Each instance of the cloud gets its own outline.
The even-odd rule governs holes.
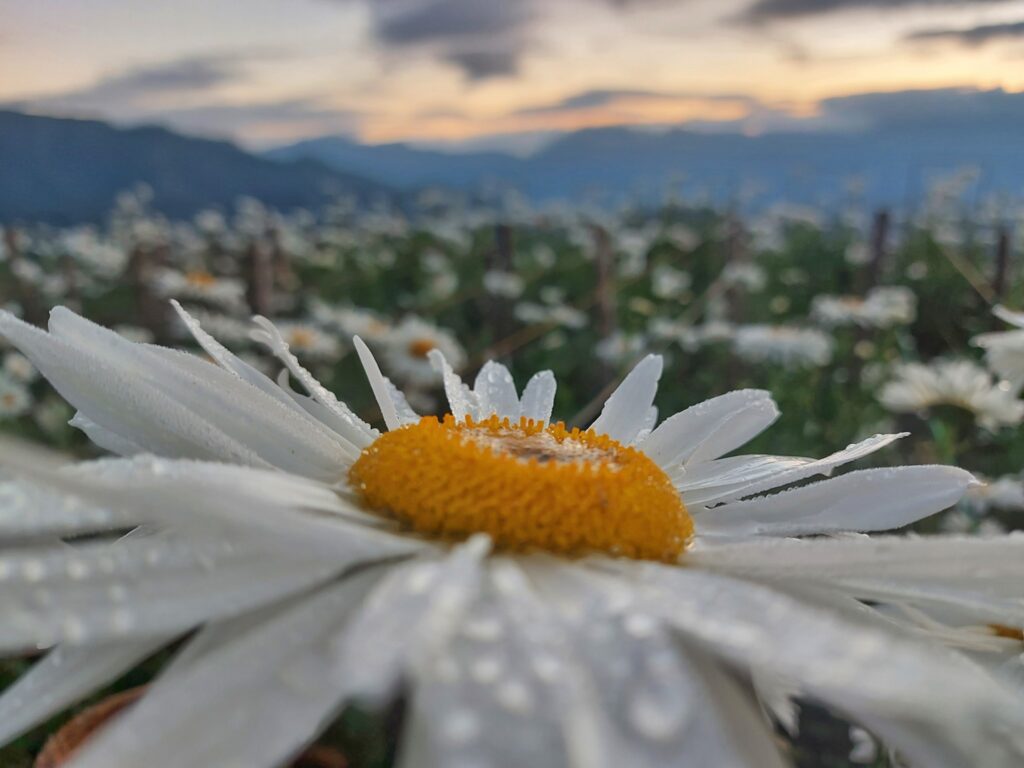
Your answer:
[[[954,29],[950,28],[937,28],[920,30],[907,35],[905,39],[912,42],[931,41],[949,41],[968,46],[980,46],[999,39],[1012,39],[1024,37],[1024,21],[984,25],[967,28]]]
[[[201,93],[243,78],[242,56],[212,55],[172,60],[156,64],[135,67],[107,76],[88,86],[33,100],[33,106],[88,112],[103,112],[109,109],[132,108],[170,96]]]
[[[1003,127],[1009,131],[1016,131],[1024,121],[1024,94],[1007,92],[999,88],[987,90],[965,87],[866,93],[826,99],[819,103],[820,121],[823,127],[853,130],[927,130],[931,127],[942,126],[944,130],[959,128],[968,133],[982,127]]]
[[[373,38],[386,50],[395,53],[431,53],[438,59],[457,67],[470,81],[512,75],[518,72],[521,59],[534,42],[534,32],[553,4],[570,0],[360,0],[369,13]],[[610,7],[629,13],[637,8],[671,4],[680,0],[573,0],[585,14],[587,3]]]
[[[931,6],[943,6],[952,7],[970,5],[990,5],[1009,0],[757,0],[739,15],[744,21],[767,21],[820,15],[834,11],[866,9],[885,10],[914,7]]]
[[[705,93],[685,91],[674,92],[639,89],[593,89],[574,94],[552,103],[522,108],[512,113],[518,116],[529,116],[563,114],[609,106],[622,101],[690,101],[734,103],[752,107],[758,103],[756,99],[747,95],[730,93]]]
[[[61,93],[25,99],[3,106],[44,114],[101,118],[123,125],[154,123],[189,133],[230,138],[245,137],[248,142],[257,144],[275,141],[282,136],[309,135],[320,133],[354,133],[363,115],[354,111],[332,107],[311,96],[269,102],[231,103],[216,92],[219,87],[245,80],[245,62],[258,54],[250,51],[242,54],[223,54],[188,58],[132,68],[107,76],[90,85]]]
[[[427,51],[452,64],[473,80],[515,74],[522,55],[529,44],[529,31],[536,12],[535,0],[368,0],[374,38],[386,48],[395,51]]]

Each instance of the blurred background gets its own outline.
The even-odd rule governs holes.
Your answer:
[[[0,218],[74,223],[99,218],[126,184],[144,182],[151,187],[156,210],[187,217],[208,205],[230,205],[239,193],[255,194],[273,206],[315,205],[340,191],[382,197],[434,185],[469,193],[515,190],[534,203],[565,199],[612,203],[657,200],[668,189],[756,208],[780,201],[823,204],[857,198],[894,205],[917,205],[933,179],[968,165],[978,171],[967,192],[975,197],[1020,191],[1024,157],[1019,150],[1024,97],[1024,2],[1005,0],[517,0],[151,0],[142,7],[119,0],[1,0],[0,22]],[[229,141],[247,155],[210,140]]]
[[[1023,526],[1024,319],[1019,236],[1024,206],[1024,2],[951,0],[245,0],[32,0],[0,0],[0,307],[42,326],[51,307],[64,304],[134,340],[199,350],[172,299],[208,332],[271,377],[281,369],[250,317],[271,317],[298,361],[368,421],[380,419],[350,342],[361,334],[419,414],[439,413],[444,403],[426,352],[437,347],[470,380],[489,356],[509,364],[521,387],[535,370],[552,368],[560,381],[555,414],[572,424],[588,425],[611,389],[643,354],[660,353],[667,361],[658,403],[662,416],[738,387],[769,388],[783,410],[779,422],[743,451],[821,457],[877,432],[909,433],[869,462],[959,464],[986,480],[955,508],[917,527],[982,535]],[[57,462],[98,455],[63,402],[26,359],[0,341],[0,453],[14,450]],[[779,738],[801,768],[896,765],[869,734],[807,703],[799,719],[779,726]],[[390,766],[395,722],[379,713],[348,712],[329,733],[330,747],[354,768]],[[0,765],[25,768],[66,715],[0,751]],[[97,698],[150,679],[155,664],[135,670]],[[0,688],[29,664],[0,662]]]

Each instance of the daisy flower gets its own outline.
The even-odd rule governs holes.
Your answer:
[[[525,288],[525,281],[520,275],[511,272],[493,269],[485,272],[483,276],[483,284],[486,291],[490,294],[497,297],[514,300],[521,296]]]
[[[1015,330],[987,333],[975,337],[971,342],[985,350],[986,363],[992,371],[1007,381],[1018,393],[1024,386],[1024,313],[1010,311],[999,305],[992,311],[996,316],[1014,326]]]
[[[830,336],[817,329],[783,325],[754,324],[736,327],[733,337],[733,349],[737,355],[748,362],[761,363],[766,362],[779,364],[789,368],[817,367],[827,365],[832,359],[833,340]]]
[[[827,326],[832,327],[855,325],[866,328],[878,328],[883,329],[912,323],[916,316],[916,296],[908,288],[897,286],[871,288],[865,297],[822,295],[814,298],[810,315],[817,321]]]
[[[392,330],[391,324],[383,317],[372,311],[356,307],[331,305],[319,299],[311,301],[310,311],[313,318],[325,329],[337,331],[345,337],[358,335],[372,345],[384,341]]]
[[[285,346],[276,351],[306,395],[279,388],[184,318],[215,365],[178,351],[133,343],[60,308],[45,332],[3,315],[0,327],[78,411],[76,421],[99,445],[122,455],[57,473],[21,466],[24,479],[1,486],[0,650],[53,649],[0,698],[0,742],[12,739],[180,637],[187,640],[142,698],[75,755],[72,768],[203,765],[280,766],[318,734],[346,702],[381,703],[403,692],[409,701],[398,756],[399,766],[783,766],[756,698],[783,702],[792,692],[825,703],[882,738],[918,766],[1017,766],[1024,757],[1024,704],[977,663],[937,642],[970,638],[974,649],[1004,650],[1018,641],[989,628],[1024,626],[1017,584],[1024,570],[1024,537],[986,539],[831,536],[901,527],[955,502],[973,478],[949,466],[872,469],[807,483],[898,438],[881,434],[820,459],[763,455],[722,458],[770,425],[779,414],[766,391],[732,391],[658,422],[653,404],[662,367],[657,355],[644,358],[609,398],[597,420],[584,432],[551,421],[556,382],[550,371],[533,375],[520,396],[507,368],[488,362],[470,389],[436,349],[428,356],[442,373],[451,413],[442,420],[414,415],[360,340],[354,342],[388,430],[378,433],[314,380]],[[887,605],[915,612],[916,623],[897,620],[882,610]]]
[[[183,272],[169,268],[165,268],[158,271],[154,277],[154,288],[161,297],[199,301],[228,310],[237,309],[245,305],[245,285],[241,280],[233,278],[217,277],[204,270],[191,270]]]
[[[32,397],[24,383],[18,381],[6,374],[0,372],[0,420],[18,417],[26,413],[32,405]]]
[[[949,405],[969,411],[981,427],[991,430],[1020,424],[1024,416],[1024,402],[1018,399],[1009,385],[996,383],[988,372],[972,361],[964,360],[940,360],[929,363],[904,363],[895,367],[893,379],[882,387],[878,399],[885,408],[896,413],[916,413],[925,411],[936,406]]]
[[[274,326],[288,345],[299,357],[313,361],[334,361],[340,358],[342,354],[342,347],[337,338],[308,323],[289,321],[281,321]]]
[[[385,367],[395,379],[414,388],[433,386],[437,381],[437,373],[429,359],[431,350],[439,350],[457,371],[466,364],[466,354],[463,348],[451,333],[419,317],[409,316],[404,319],[384,337],[382,345],[382,356]]]

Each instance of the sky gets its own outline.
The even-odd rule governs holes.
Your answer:
[[[0,0],[0,104],[43,114],[98,117],[122,124],[159,123],[190,134],[228,138],[255,149],[327,134],[344,134],[366,143],[402,141],[464,149],[492,147],[525,152],[558,132],[598,126],[622,125],[744,131],[848,129],[870,125],[881,109],[927,101],[954,116],[979,95],[1024,103],[1024,0],[145,0]]]

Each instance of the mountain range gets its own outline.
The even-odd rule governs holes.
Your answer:
[[[419,187],[440,186],[472,194],[491,188],[514,189],[536,202],[570,199],[614,204],[627,200],[643,202],[661,198],[670,185],[688,194],[760,207],[776,202],[813,203],[827,207],[849,199],[847,180],[859,178],[861,199],[872,204],[913,204],[921,200],[930,180],[971,165],[981,171],[973,194],[979,197],[993,192],[1024,195],[1024,156],[1018,120],[974,120],[969,112],[954,120],[900,119],[862,130],[794,130],[752,135],[734,131],[705,132],[681,128],[656,132],[625,127],[581,130],[562,135],[532,155],[521,157],[494,151],[448,152],[402,144],[365,145],[341,136],[315,138],[254,155],[228,142],[182,135],[160,127],[119,128],[99,121],[38,116],[0,110],[0,221],[44,221],[60,224],[99,220],[109,211],[118,193],[141,182],[153,188],[153,206],[171,217],[188,217],[206,206],[229,208],[241,195],[253,196],[278,209],[316,208],[337,194],[351,195],[365,203],[383,199],[402,202]]]
[[[471,191],[495,185],[515,189],[536,202],[569,199],[611,203],[659,200],[670,186],[716,200],[735,200],[758,207],[781,201],[829,206],[849,199],[849,180],[858,179],[861,197],[874,204],[903,204],[920,201],[930,181],[971,166],[979,171],[978,191],[1024,195],[1024,157],[1021,132],[1013,125],[962,126],[922,123],[914,125],[893,125],[867,131],[791,131],[750,136],[735,132],[707,132],[679,129],[658,132],[620,127],[581,130],[566,134],[531,156],[519,157],[493,152],[453,153],[412,147],[406,144],[360,145],[345,137],[322,137],[270,150],[267,156],[283,160],[316,159],[334,168],[371,177],[392,187],[409,189],[431,184]]]
[[[35,116],[12,111],[0,111],[0,221],[42,221],[58,224],[98,221],[108,214],[118,194],[141,183],[153,189],[153,207],[172,217],[187,217],[208,206],[229,207],[241,196],[253,196],[282,211],[299,206],[316,208],[338,194],[351,194],[364,201],[392,194],[385,185],[328,167],[314,160],[278,161],[248,153],[228,142],[189,137],[155,126],[120,129],[99,121]]]

